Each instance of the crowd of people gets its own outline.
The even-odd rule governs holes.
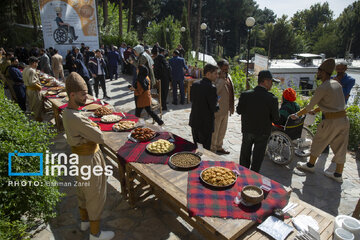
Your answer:
[[[258,73],[258,84],[254,89],[242,92],[236,107],[234,87],[229,71],[230,65],[228,61],[223,59],[217,65],[209,64],[204,66],[202,80],[193,83],[191,90],[191,110],[189,120],[194,144],[202,144],[204,148],[218,154],[230,154],[222,147],[227,129],[228,119],[236,111],[241,117],[242,135],[243,133],[239,164],[256,172],[260,171],[266,148],[267,142],[272,130],[273,123],[284,125],[290,118],[294,120],[307,113],[314,114],[320,111],[323,113],[323,119],[312,142],[310,160],[306,163],[299,162],[297,168],[313,173],[316,160],[329,144],[332,149],[336,166],[335,172],[325,172],[326,176],[338,182],[342,182],[342,172],[345,164],[349,130],[349,123],[345,109],[347,99],[355,80],[346,74],[346,63],[341,63],[336,66],[337,76],[330,77],[335,68],[335,62],[332,58],[324,61],[318,69],[317,78],[323,82],[316,90],[308,105],[303,110],[295,101],[297,96],[293,88],[284,89],[280,109],[278,99],[270,91],[274,82],[278,82],[267,69]],[[91,52],[83,43],[81,48],[74,47],[68,51],[65,65],[70,73],[65,81],[62,56],[54,49],[44,49],[27,51],[21,47],[12,52],[1,49],[2,60],[0,70],[6,80],[3,86],[11,87],[14,92],[14,96],[22,110],[26,111],[27,100],[29,109],[34,115],[36,120],[41,121],[42,103],[40,92],[41,86],[36,71],[38,69],[59,79],[64,81],[70,104],[63,112],[63,121],[68,143],[72,147],[72,151],[79,155],[83,164],[87,163],[93,167],[106,165],[98,145],[104,142],[103,134],[92,121],[78,113],[78,107],[85,105],[87,94],[94,94],[98,98],[100,84],[104,99],[108,99],[105,78],[118,79],[118,66],[121,66],[121,73],[134,75],[129,89],[134,92],[135,104],[135,115],[139,118],[143,109],[160,125],[165,124],[151,109],[151,97],[150,90],[157,78],[161,81],[162,107],[166,111],[170,81],[173,89],[172,104],[178,104],[178,86],[180,91],[180,104],[185,104],[184,83],[184,75],[189,69],[183,57],[184,51],[180,45],[173,53],[172,58],[168,61],[167,51],[157,44],[151,49],[140,44],[132,48],[123,43],[118,49],[115,45],[109,49],[102,47]],[[90,228],[90,239],[113,239],[114,233],[100,230],[100,218],[106,198],[106,178],[102,175],[91,177],[91,188],[80,187],[78,192],[79,208],[81,219],[81,231]],[[20,61],[28,65],[21,72],[19,68]],[[316,104],[318,109],[313,109]]]

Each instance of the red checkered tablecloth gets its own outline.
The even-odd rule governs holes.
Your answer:
[[[201,165],[197,168],[189,172],[188,177],[187,200],[187,204],[190,215],[227,218],[242,219],[248,219],[259,222],[262,222],[264,218],[272,214],[273,210],[277,208],[283,208],[287,204],[289,196],[281,184],[271,180],[272,188],[264,200],[260,204],[251,207],[247,207],[242,204],[238,205],[234,204],[234,199],[238,193],[245,185],[255,185],[260,187],[262,184],[262,176],[259,174],[232,162],[218,161],[202,161]],[[231,188],[224,190],[218,190],[210,189],[202,184],[199,176],[202,170],[213,166],[220,166],[228,168],[232,170],[237,169],[240,173],[235,184]]]
[[[97,123],[102,131],[112,131],[112,126],[116,123],[103,123],[99,120],[101,120],[101,118],[93,117],[89,117],[93,122]],[[123,114],[127,117],[120,120],[121,121],[131,121],[138,122],[138,118],[134,115],[127,113],[124,112]],[[123,117],[124,116],[120,113],[115,112],[111,114],[122,116],[120,117]]]
[[[135,162],[149,164],[147,163],[162,164],[167,164],[169,159],[172,154],[179,152],[186,151],[190,151],[195,152],[196,148],[196,145],[174,134],[175,142],[175,149],[171,152],[167,154],[163,155],[155,155],[147,152],[146,147],[148,143],[161,139],[169,139],[170,135],[166,132],[162,132],[157,136],[149,141],[145,142],[135,143],[130,140],[125,143],[118,151],[117,154],[119,159],[122,163]]]

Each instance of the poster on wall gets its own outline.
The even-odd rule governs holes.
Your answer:
[[[81,43],[83,43],[91,49],[95,49],[99,48],[99,43],[97,23],[96,7],[95,0],[39,0],[40,13],[43,32],[44,44],[45,48],[53,47],[58,50],[63,57],[66,56],[68,50],[71,50],[73,45],[80,48]]]

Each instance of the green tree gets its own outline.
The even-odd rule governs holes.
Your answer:
[[[360,1],[357,1],[345,8],[341,14],[338,19],[338,26],[337,33],[339,34],[341,42],[340,52],[342,53],[341,56],[345,56],[345,53],[353,53],[355,57],[360,55]]]
[[[271,36],[271,42],[270,46],[271,50],[270,58],[289,58],[293,54],[297,52],[301,52],[304,48],[301,37],[298,36],[294,33],[293,28],[289,20],[287,20],[287,16],[283,14],[282,18],[277,19],[277,21],[274,25],[274,28],[271,35],[270,32],[265,34],[268,38]],[[266,42],[270,42],[270,39],[266,39]],[[271,28],[267,28],[269,32]]]
[[[187,9],[184,4],[182,14],[182,19],[181,26],[184,27],[185,27],[185,32],[182,32],[181,35],[181,39],[180,41],[183,47],[186,52],[186,59],[192,47],[192,44],[190,36],[190,28],[188,22],[188,18]]]
[[[147,29],[146,33],[144,35],[144,41],[148,44],[153,44],[157,42],[159,42],[160,46],[164,47],[170,50],[172,50],[176,48],[176,47],[180,42],[180,38],[181,34],[180,29],[180,23],[177,19],[176,21],[173,16],[169,16],[159,23],[156,23],[154,20]]]

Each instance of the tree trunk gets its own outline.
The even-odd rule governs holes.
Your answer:
[[[190,18],[191,14],[191,10],[192,0],[188,0],[187,15],[188,13],[187,19],[188,17],[188,23],[189,27],[191,24],[190,20],[191,22],[191,16]]]
[[[122,38],[123,32],[123,25],[122,27],[123,23],[122,12],[123,7],[122,5],[123,1],[121,0],[119,0],[119,34],[120,38]]]
[[[200,28],[201,22],[202,4],[202,0],[199,0],[198,13],[197,25],[196,30],[196,39],[195,43],[196,55],[196,61],[198,60],[198,56],[200,45],[200,30],[201,32]]]
[[[24,16],[25,24],[29,24],[30,23],[27,12],[28,12],[28,7],[26,3],[26,0],[22,0],[22,4],[24,11]]]
[[[37,32],[38,34],[37,25],[36,18],[34,9],[32,4],[32,0],[27,0],[29,8],[30,8],[31,16],[34,28],[34,31],[33,36],[34,34],[34,40],[38,39],[37,38]]]
[[[108,24],[108,0],[103,0],[103,19],[104,17],[103,25],[104,29]]]
[[[128,34],[131,30],[131,25],[133,10],[133,0],[130,0],[129,2],[130,6],[129,6],[128,21],[128,25],[127,32]]]

